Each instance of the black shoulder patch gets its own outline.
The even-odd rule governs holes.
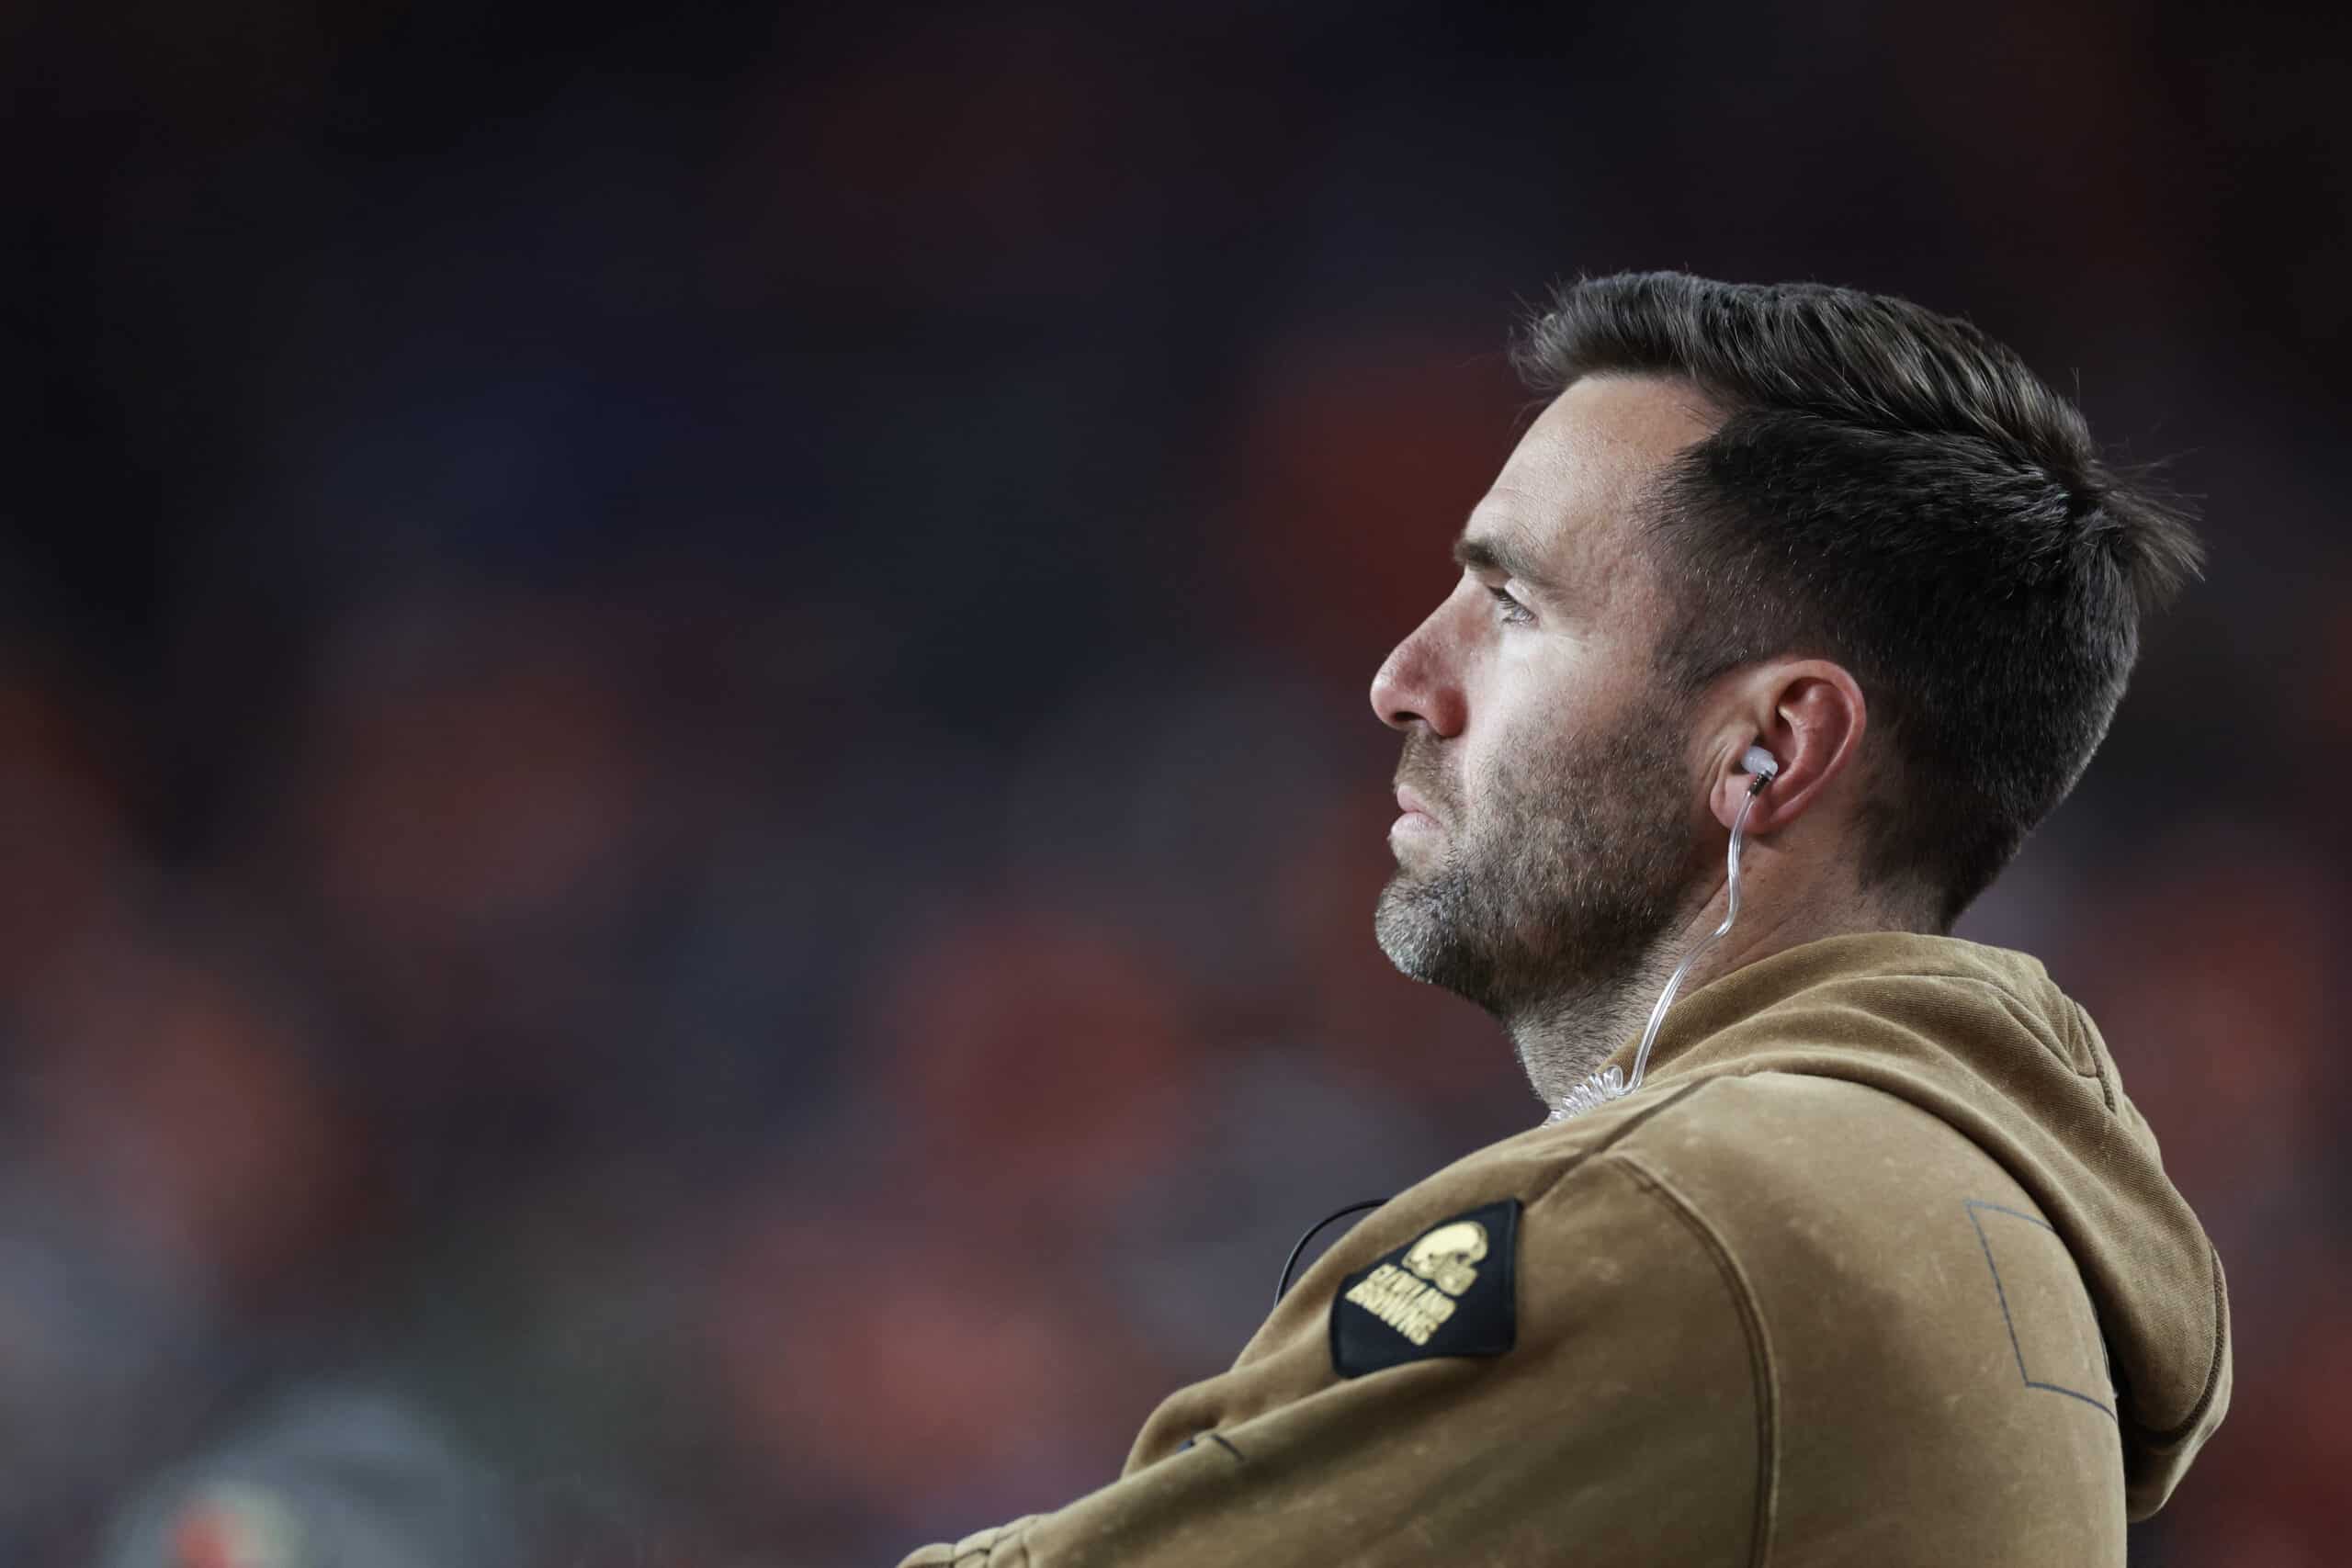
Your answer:
[[[1333,1368],[1340,1377],[1350,1378],[1419,1359],[1446,1357],[1497,1356],[1511,1350],[1515,1341],[1516,1226],[1521,1203],[1515,1198],[1476,1208],[1448,1220],[1342,1280],[1331,1308],[1329,1337]]]

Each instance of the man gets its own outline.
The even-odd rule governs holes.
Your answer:
[[[1378,672],[1372,703],[1404,739],[1378,940],[1400,970],[1471,999],[1501,1022],[1553,1120],[1442,1170],[1367,1216],[1290,1289],[1229,1371],[1170,1396],[1146,1424],[1118,1481],[1061,1510],[914,1553],[910,1564],[2122,1563],[2126,1521],[2156,1510],[2226,1409],[2230,1368],[2222,1272],[2091,1022],[2030,957],[1942,935],[2074,784],[2106,730],[2137,655],[2139,626],[2199,564],[2188,523],[2101,463],[2081,416],[1975,328],[1896,299],[1817,286],[1732,286],[1670,274],[1612,276],[1567,287],[1519,345],[1520,368],[1550,398],[1455,545],[1462,579]],[[1639,1074],[1642,1035],[1679,962],[1692,966]]]

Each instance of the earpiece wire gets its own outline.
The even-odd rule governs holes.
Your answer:
[[[1757,773],[1736,816],[1727,851],[1727,907],[1724,922],[1691,949],[1671,976],[1653,1008],[1623,1091],[1629,1094],[1640,1088],[1650,1055],[1664,1018],[1683,980],[1699,958],[1731,930],[1739,909],[1741,885],[1740,862],[1745,823],[1756,798],[1770,781],[1770,774]]]

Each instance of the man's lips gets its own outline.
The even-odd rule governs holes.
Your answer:
[[[1418,794],[1408,787],[1399,786],[1396,792],[1396,800],[1400,809],[1408,814],[1419,814],[1434,823],[1439,820],[1436,814]]]

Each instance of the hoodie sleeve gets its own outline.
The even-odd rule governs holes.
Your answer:
[[[1441,1217],[1404,1247],[1350,1275],[1319,1268],[1300,1283],[1322,1295],[1326,1310],[1291,1314],[1289,1331],[1231,1372],[1173,1396],[1147,1430],[1199,1423],[1191,1441],[1059,1510],[914,1552],[901,1568],[1256,1565],[1594,1561],[1754,1562],[1770,1508],[1773,1418],[1760,1327],[1736,1264],[1676,1198],[1628,1160],[1587,1159],[1525,1197],[1458,1191],[1465,1217],[1510,1206],[1509,1228]],[[1510,1230],[1508,1258],[1480,1249],[1502,1227]],[[1478,1272],[1504,1287],[1498,1303],[1479,1298]]]

